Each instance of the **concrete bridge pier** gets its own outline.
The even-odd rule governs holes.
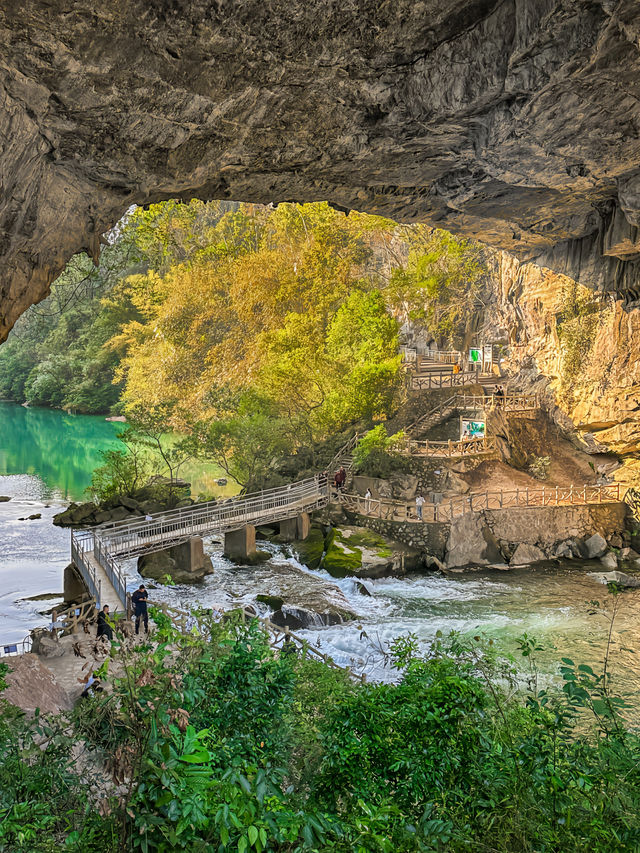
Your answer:
[[[280,533],[279,537],[282,541],[289,542],[296,540],[304,540],[309,537],[310,527],[310,513],[304,512],[298,515],[280,522]]]
[[[224,555],[233,560],[241,562],[256,556],[256,530],[254,525],[246,525],[239,529],[224,533]]]

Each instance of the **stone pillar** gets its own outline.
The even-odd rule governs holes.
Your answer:
[[[63,593],[65,603],[79,602],[88,597],[88,591],[80,574],[72,562],[64,568],[63,583]]]
[[[310,531],[310,525],[311,521],[309,513],[303,512],[296,518],[297,530],[297,540],[304,540],[308,538]]]
[[[310,527],[310,517],[309,513],[305,512],[297,516],[284,520],[280,522],[280,528],[279,539],[286,542],[290,542],[296,540],[304,540],[309,537]]]
[[[247,525],[240,529],[227,532],[224,536],[224,555],[230,558],[241,562],[256,555],[256,533],[254,525]]]
[[[203,545],[203,539],[200,537],[194,537],[188,541],[167,549],[170,555],[175,561],[178,568],[193,573],[199,573],[203,571],[206,563]]]
[[[291,542],[297,538],[297,519],[295,516],[290,518],[282,520],[280,523],[279,539],[285,542]]]

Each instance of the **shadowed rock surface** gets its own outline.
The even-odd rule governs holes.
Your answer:
[[[634,0],[473,0],[307,3],[297,0],[236,0],[223,4],[214,0],[107,0],[97,6],[87,0],[7,0],[0,12],[0,131],[2,135],[0,222],[0,340],[27,306],[43,297],[71,254],[84,249],[97,258],[100,236],[132,204],[192,196],[262,202],[327,199],[338,206],[391,215],[403,221],[427,221],[477,238],[576,277],[593,286],[629,292],[637,285],[640,211],[639,16]]]

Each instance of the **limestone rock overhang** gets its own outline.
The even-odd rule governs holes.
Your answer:
[[[87,0],[4,0],[0,13],[0,341],[27,306],[42,299],[70,256],[83,248],[97,258],[101,236],[130,206],[175,197],[270,202],[327,200],[338,206],[387,215],[404,222],[424,221],[483,241],[573,276],[596,288],[636,294],[640,277],[640,12],[636,0],[346,0],[271,0]]]

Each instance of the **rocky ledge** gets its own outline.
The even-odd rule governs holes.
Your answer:
[[[2,151],[3,194],[0,203],[0,341],[27,306],[42,299],[72,253],[85,249],[97,259],[102,234],[132,206],[172,198],[217,198],[261,202],[326,199],[337,206],[393,216],[403,221],[424,220],[481,240],[598,285],[621,289],[637,284],[640,211],[640,143],[636,129],[640,86],[639,18],[634,0],[583,3],[578,0],[502,0],[334,4],[291,0],[233,2],[105,0],[28,0],[1,4],[0,17],[3,62],[0,71],[0,135],[10,142]]]

